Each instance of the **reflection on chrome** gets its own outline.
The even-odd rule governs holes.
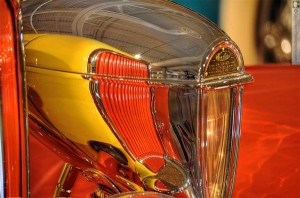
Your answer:
[[[231,121],[230,117],[231,111],[231,89],[223,89],[221,90],[214,91],[207,93],[207,106],[210,108],[207,108],[207,124],[206,122],[207,132],[205,137],[204,135],[204,150],[206,150],[207,170],[207,177],[208,183],[209,193],[211,197],[221,197],[226,190],[224,184],[226,184],[230,169],[229,168],[230,152],[231,150],[230,145],[231,141],[227,141],[231,139],[230,127]]]
[[[60,0],[52,1],[31,0],[22,3],[24,24],[29,118],[30,132],[41,141],[61,156],[72,168],[85,176],[89,181],[97,184],[97,188],[92,192],[94,197],[137,197],[141,196],[166,197],[230,197],[232,193],[239,140],[243,84],[251,82],[253,77],[244,72],[243,60],[239,49],[234,42],[216,26],[201,16],[168,1],[132,0],[126,1],[116,0],[112,1],[98,0]],[[64,177],[60,184],[72,184],[74,177]],[[56,188],[56,196],[60,195],[62,189]],[[65,169],[62,175],[66,175],[69,169]]]

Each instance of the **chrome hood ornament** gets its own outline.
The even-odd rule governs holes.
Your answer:
[[[70,165],[99,186],[94,196],[134,196],[127,194],[133,191],[147,195],[147,191],[154,191],[153,196],[194,197],[230,197],[232,193],[239,142],[243,85],[252,81],[252,77],[245,72],[241,52],[235,43],[220,29],[205,18],[178,5],[167,1],[106,0],[64,0],[48,1],[33,0],[23,2],[23,11],[30,126],[30,132],[48,145],[60,153],[69,164],[63,173],[70,172]],[[55,196],[65,196],[64,179],[60,183]]]

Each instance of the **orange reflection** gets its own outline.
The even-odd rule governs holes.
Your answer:
[[[116,131],[122,138],[133,155],[142,160],[152,171],[157,172],[164,164],[164,160],[158,160],[159,158],[163,159],[164,151],[156,131],[152,116],[151,105],[151,100],[150,85],[143,81],[139,81],[115,79],[98,78],[99,83],[98,92],[100,96],[102,104],[109,118],[114,126]],[[146,78],[148,75],[148,70],[147,65],[143,63],[130,58],[108,52],[103,52],[99,55],[96,67],[96,73],[111,76],[137,78]],[[152,158],[147,156],[158,156],[158,158]]]
[[[243,112],[242,133],[235,186],[233,197],[299,197],[300,195],[300,111],[300,77],[300,66],[270,66],[251,67],[247,69],[255,78],[255,83],[246,87],[245,92]]]

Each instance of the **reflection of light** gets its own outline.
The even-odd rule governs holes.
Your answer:
[[[201,143],[201,147],[203,148],[208,146],[208,143],[206,141]]]
[[[207,130],[207,136],[211,136],[213,133],[211,130]]]
[[[133,56],[136,58],[134,59],[141,59],[141,54],[137,54]]]
[[[291,53],[291,46],[290,42],[286,39],[283,39],[281,42],[281,47],[283,52],[287,54]]]
[[[276,41],[273,35],[269,34],[265,36],[264,41],[266,46],[270,48],[271,48],[275,47],[276,43]]]

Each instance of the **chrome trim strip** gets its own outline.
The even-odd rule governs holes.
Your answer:
[[[205,153],[203,148],[204,146],[204,132],[206,129],[206,124],[205,119],[206,121],[207,103],[207,93],[204,92],[203,89],[198,89],[198,91],[197,112],[202,112],[199,117],[198,115],[197,125],[196,146],[197,152],[196,150],[197,156],[197,163],[196,163],[198,168],[196,168],[197,173],[198,185],[199,194],[203,197],[207,193],[205,185],[206,177],[204,174],[206,170],[205,163]]]
[[[236,114],[239,112],[236,112],[237,98],[238,94],[237,93],[238,87],[234,87],[231,91],[231,107],[230,105],[231,110],[230,115],[230,119],[229,117],[230,123],[229,136],[228,140],[230,141],[228,150],[230,151],[228,158],[227,170],[226,180],[224,192],[226,192],[222,194],[231,194],[230,190],[232,185],[228,182],[232,181],[230,180],[232,177],[231,173],[232,174],[231,170],[234,170],[234,163],[232,165],[232,158],[234,162],[235,161],[236,161],[236,155],[233,154],[236,152],[236,151],[234,143],[235,142],[235,138],[236,128],[235,129],[236,123]]]
[[[206,89],[214,89],[223,88],[242,85],[240,84],[250,83],[254,81],[253,77],[249,74],[245,72],[244,74],[230,75],[217,78],[208,79],[198,82],[193,80],[189,80],[159,79],[136,78],[124,77],[113,76],[107,75],[103,75],[91,73],[82,73],[72,72],[72,74],[77,74],[82,75],[83,78],[88,79],[90,80],[92,76],[103,77],[101,78],[116,80],[114,79],[121,80],[126,80],[139,81],[139,82],[143,81],[148,83],[149,84],[166,85],[171,87],[174,86],[198,87],[202,87]],[[30,68],[36,68],[45,70],[49,70],[41,67],[34,67],[27,65],[25,69],[30,72]],[[67,73],[71,73],[61,70],[50,70],[53,71]]]
[[[102,172],[100,170],[93,168],[88,168],[82,171],[82,175],[88,179],[88,181],[93,181],[97,182],[97,180],[100,184],[99,180],[103,180],[109,184],[117,193],[121,193],[122,191],[116,183]]]
[[[202,182],[202,188],[204,197],[207,196],[209,196],[209,190],[207,186],[207,180],[208,182],[207,175],[207,163],[206,161],[207,157],[207,153],[205,147],[207,136],[206,137],[207,125],[207,120],[208,102],[208,92],[206,92],[202,91],[202,105],[201,126],[202,124],[201,131],[200,146],[201,156],[200,161],[201,159],[201,164],[200,168],[202,171],[202,176],[201,174]]]
[[[72,193],[72,189],[76,180],[78,174],[80,170],[68,163],[65,163],[63,168],[54,191],[53,197],[70,197],[71,193]]]
[[[206,80],[199,84],[201,86],[205,89],[217,89],[234,87],[239,86],[239,85],[249,83],[253,81],[253,77],[247,73],[242,74],[244,75],[230,76],[226,76],[221,78]]]
[[[241,86],[238,88],[237,103],[236,109],[237,113],[236,120],[235,119],[236,123],[235,127],[236,127],[235,133],[234,149],[234,160],[232,164],[232,174],[231,179],[232,177],[230,184],[231,184],[230,189],[228,194],[230,198],[232,196],[235,180],[236,170],[238,158],[239,145],[241,132],[241,122],[242,110],[242,106],[243,92],[244,88],[245,87]]]
[[[22,112],[24,117],[23,122],[24,123],[21,123],[20,127],[24,126],[24,133],[25,131],[24,137],[25,139],[24,146],[26,150],[25,152],[25,156],[21,156],[25,157],[26,165],[26,188],[28,189],[22,189],[22,191],[26,191],[27,198],[28,197],[30,197],[30,161],[29,140],[29,136],[28,115],[28,111],[27,90],[26,78],[25,69],[25,53],[24,40],[24,36],[22,30],[23,30],[22,17],[22,13],[21,6],[19,6],[18,10],[17,31],[19,39],[18,46],[19,44],[19,48],[18,53],[19,51],[20,67],[18,68],[18,72],[20,72],[21,79],[22,85],[19,92],[23,93],[22,94],[22,105],[23,107]]]
[[[154,102],[155,103],[154,89],[155,89],[154,87],[150,87],[150,93],[151,99],[150,106],[152,118],[155,129],[157,133],[157,135],[160,141],[165,153],[168,154],[168,151],[162,137],[161,131],[159,129],[159,123],[156,119],[156,114],[155,116],[156,112],[155,106]]]

